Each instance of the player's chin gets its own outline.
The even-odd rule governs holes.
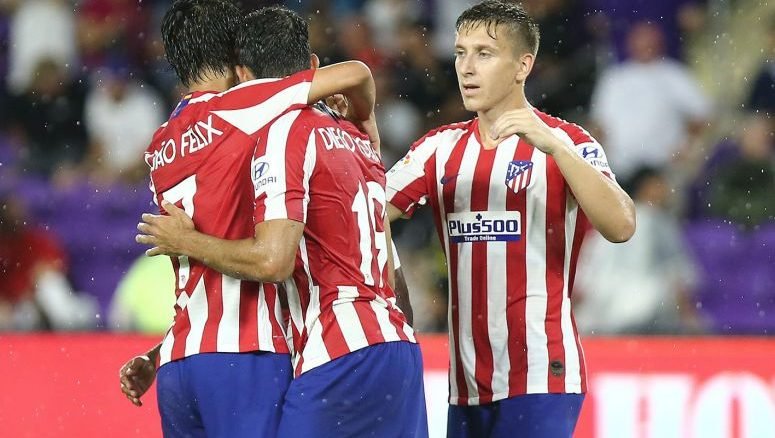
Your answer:
[[[463,99],[463,103],[464,107],[467,111],[473,112],[477,112],[481,110],[482,109],[482,105],[474,99],[464,97]]]

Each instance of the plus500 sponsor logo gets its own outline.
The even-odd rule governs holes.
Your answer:
[[[520,212],[490,212],[484,211],[479,212],[451,213],[447,215],[447,222],[448,234],[450,241],[455,243],[491,241],[515,241],[521,238],[521,217]]]

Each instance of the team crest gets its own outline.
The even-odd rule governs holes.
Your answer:
[[[529,185],[532,177],[533,162],[529,161],[511,161],[508,165],[505,183],[515,194]]]

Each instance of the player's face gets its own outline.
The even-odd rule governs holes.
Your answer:
[[[516,51],[509,39],[508,31],[501,27],[497,28],[495,34],[497,39],[489,35],[486,26],[481,25],[462,30],[456,35],[455,50],[455,65],[459,86],[465,108],[469,111],[476,112],[484,112],[496,109],[506,103],[517,101],[521,95],[520,86],[524,78],[521,74],[524,67],[516,55]]]

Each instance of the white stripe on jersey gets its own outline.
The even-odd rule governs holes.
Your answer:
[[[191,99],[190,99],[188,103],[191,104],[195,103],[206,102],[210,100],[214,97],[218,96],[222,94],[208,93],[206,93]]]
[[[533,172],[536,176],[531,195],[527,197],[526,210],[529,216],[525,220],[526,225],[523,236],[525,238],[526,252],[526,314],[527,376],[527,393],[548,393],[548,370],[549,366],[547,338],[545,323],[547,307],[546,260],[546,208],[542,201],[546,199],[547,193],[546,164],[546,155],[536,148],[533,152],[531,159],[533,163]]]
[[[305,329],[308,334],[307,341],[303,348],[304,363],[302,365],[302,372],[306,371],[330,360],[330,357],[325,347],[322,335],[322,324],[319,319],[320,311],[320,304],[319,287],[313,283],[310,269],[306,239],[302,237],[299,247],[299,253],[307,278],[308,283],[310,290],[310,302],[308,306],[307,311],[303,318],[301,314],[301,306],[298,302],[298,312],[294,318],[295,321],[304,321],[304,327],[297,327],[300,333]],[[301,353],[297,352],[293,360],[294,369],[297,366]],[[294,313],[294,309],[289,302],[290,311]]]
[[[359,296],[357,287],[353,286],[338,286],[338,297],[333,303],[332,308],[338,324],[341,329],[344,338],[349,351],[355,351],[369,345],[368,341],[355,308],[352,302]]]
[[[265,158],[270,167],[272,172],[277,178],[277,183],[271,185],[274,189],[282,194],[267,192],[267,197],[265,203],[265,214],[264,221],[280,218],[287,218],[286,202],[285,195],[287,181],[286,174],[286,165],[285,161],[286,151],[286,144],[290,130],[300,111],[292,111],[279,118],[270,128],[268,132],[267,147]]]
[[[331,360],[326,349],[322,334],[322,323],[319,319],[320,311],[320,296],[319,287],[316,285],[311,287],[310,302],[305,319],[306,321],[305,325],[309,334],[303,353],[304,360],[301,371],[302,373]],[[296,366],[298,358],[294,360],[294,369]]]
[[[459,138],[465,131],[463,130],[456,130],[457,135],[449,138],[439,144],[438,148],[434,148],[436,151],[436,160],[435,164],[436,176],[434,184],[438,184],[437,182],[444,174],[445,165],[458,142]],[[448,230],[446,224],[446,211],[443,196],[443,187],[439,187],[437,199],[441,219],[445,256],[445,260],[450,261],[449,241]],[[449,380],[450,390],[450,399],[456,399],[459,395],[456,376],[458,371],[455,356],[454,346],[450,341],[449,345],[450,353],[450,376]],[[448,324],[451,331],[452,329],[452,310],[451,305],[448,306]],[[447,273],[449,279],[453,275],[449,263],[447,263]],[[459,339],[459,331],[453,335]]]
[[[389,317],[389,313],[387,309],[388,304],[381,296],[376,296],[374,300],[369,303],[376,316],[377,321],[384,338],[385,342],[400,341],[400,338],[397,329],[390,322]]]
[[[317,158],[317,154],[316,139],[314,131],[310,134],[305,153],[303,168],[303,179],[302,181],[304,189],[303,212],[303,217],[305,224],[307,220],[307,209],[310,199],[309,182],[315,167]]]
[[[487,317],[488,331],[493,358],[492,392],[496,398],[506,398],[509,393],[509,378],[510,364],[507,313],[507,264],[495,262],[507,259],[507,248],[508,242],[488,242],[487,247],[487,282],[489,294],[487,298]],[[510,189],[505,183],[505,177],[509,164],[513,159],[517,147],[518,137],[512,137],[498,145],[490,177],[488,200],[489,211],[500,212],[507,212],[506,201]]]
[[[163,340],[160,348],[159,357],[160,364],[164,364],[171,361],[171,355],[174,342],[174,337],[173,333],[174,321],[165,336]]]
[[[188,313],[190,324],[190,330],[186,339],[185,348],[185,356],[199,353],[201,346],[204,328],[208,318],[208,310],[207,297],[204,282],[204,278],[202,275],[199,279],[190,297],[186,306],[186,310]]]
[[[221,275],[222,285],[223,314],[218,325],[217,340],[217,348],[219,352],[239,352],[239,329],[240,315],[241,281],[226,275]]]
[[[427,138],[420,144],[415,147],[408,155],[411,154],[411,158],[408,162],[404,161],[399,161],[395,166],[402,166],[402,170],[407,171],[406,175],[399,172],[393,172],[389,181],[389,188],[397,192],[401,192],[410,184],[424,175],[425,168],[425,164],[428,160],[436,151],[437,145],[446,145],[450,142],[442,142],[438,139],[445,137],[446,131]],[[423,200],[419,203],[424,204],[426,200]],[[443,168],[442,171],[439,175],[443,175]]]
[[[243,132],[248,135],[252,135],[260,129],[265,126],[281,113],[284,109],[288,108],[289,103],[297,101],[293,98],[303,93],[307,95],[312,84],[308,82],[302,82],[282,90],[269,98],[255,105],[243,108],[231,110],[218,110],[211,112]],[[287,113],[284,117],[291,113]]]
[[[570,280],[570,264],[579,206],[572,196],[567,196],[566,205],[565,226],[566,232],[565,257],[563,269],[564,286],[563,291],[563,298],[561,310],[561,326],[565,356],[565,391],[571,393],[581,393],[581,379],[580,357],[576,342],[576,336],[573,329],[571,317],[571,307],[569,286]]]
[[[259,287],[259,293],[257,302],[258,310],[258,348],[263,351],[275,351],[273,342],[272,329],[268,305],[266,299],[266,294],[263,282]]]
[[[473,287],[472,281],[473,263],[472,245],[458,245],[458,270],[457,274],[458,294],[458,309],[462,310],[458,318],[459,324],[458,341],[462,365],[469,372],[465,373],[470,403],[476,405],[479,399],[478,386],[475,379],[476,359],[476,353],[473,340],[470,336],[473,331],[472,301]],[[473,178],[480,150],[480,146],[473,135],[471,135],[464,151],[455,189],[454,212],[461,212],[471,211],[471,197],[467,194],[471,193]],[[445,245],[449,246],[449,241],[445,239]]]

